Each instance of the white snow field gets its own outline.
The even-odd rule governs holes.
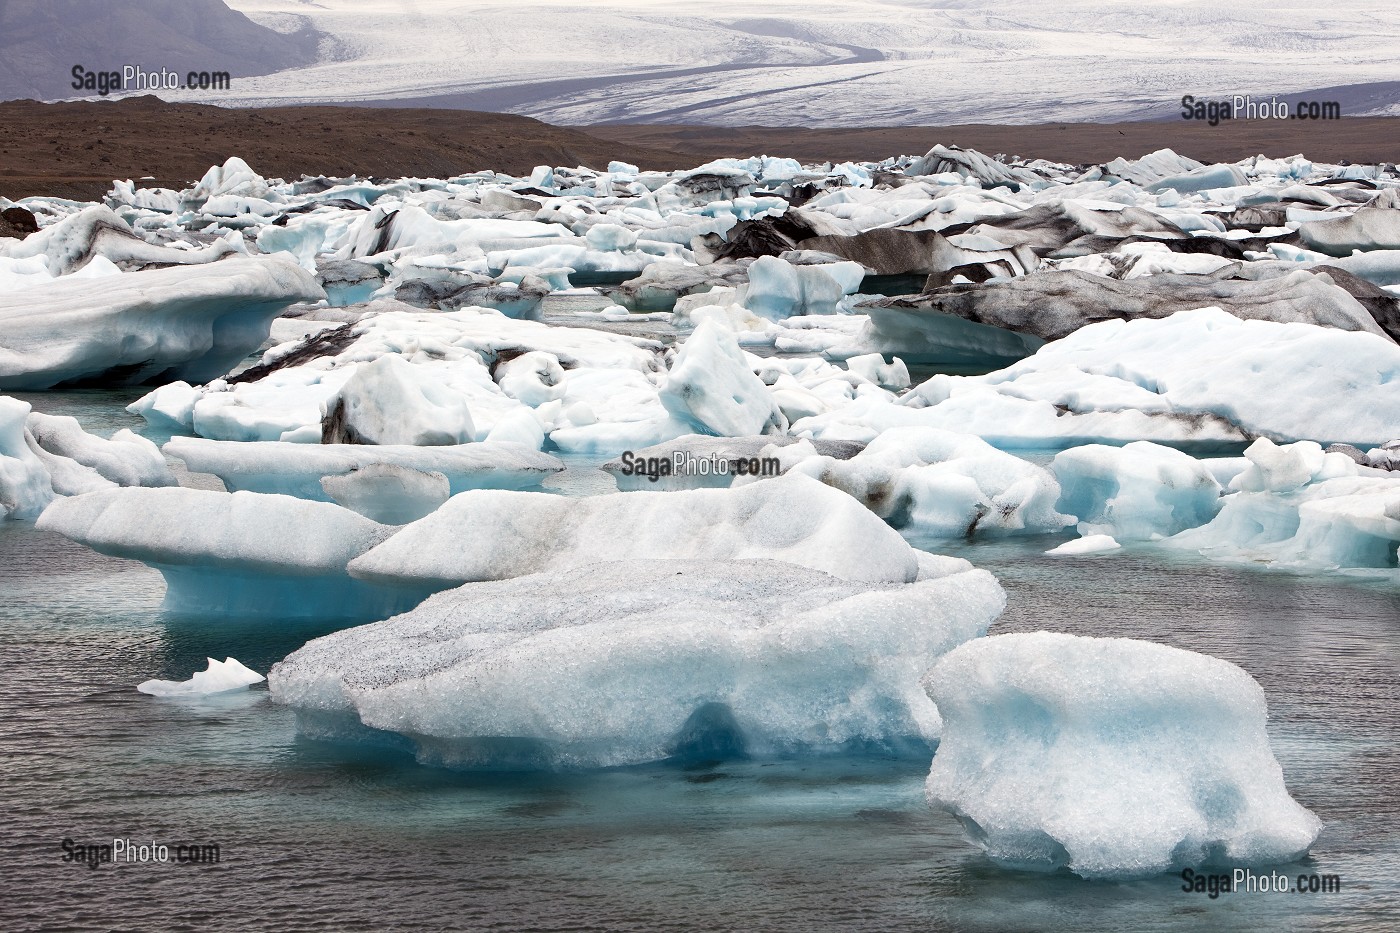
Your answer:
[[[146,680],[136,687],[139,692],[157,697],[178,698],[194,698],[218,695],[242,691],[251,685],[265,681],[265,677],[252,670],[233,658],[227,658],[222,662],[208,657],[205,671],[196,671],[187,681]]]
[[[971,569],[923,582],[854,582],[785,562],[751,560],[596,560],[585,566],[462,587],[437,594],[408,614],[313,640],[273,668],[268,679],[275,700],[295,707],[303,730],[316,734],[363,737],[368,729],[403,735],[421,760],[490,769],[599,767],[665,759],[853,750],[926,754],[939,733],[939,714],[920,687],[920,677],[945,651],[983,634],[1004,606],[1005,596],[990,573]]]
[[[924,682],[943,717],[944,729],[925,788],[931,804],[957,814],[971,839],[996,862],[1014,868],[1047,871],[1066,868],[1085,878],[1134,879],[1184,867],[1279,864],[1304,856],[1322,828],[1318,818],[1290,798],[1266,732],[1267,709],[1263,690],[1243,669],[1220,659],[1150,642],[1040,632],[979,638],[943,656]]]
[[[409,7],[386,0],[232,0],[230,6],[262,24],[287,32],[307,23],[326,33],[319,63],[262,77],[237,78],[231,89],[205,93],[163,92],[171,98],[252,105],[341,100],[418,100],[439,96],[465,108],[512,111],[564,124],[621,121],[782,125],[902,125],[1175,117],[1183,93],[1211,100],[1241,93],[1261,97],[1336,85],[1341,73],[1352,83],[1391,81],[1396,76],[1400,14],[1384,0],[1361,0],[1341,8],[1273,4],[1251,0],[1220,8],[1179,0],[1132,8],[1103,2],[931,4],[914,0],[873,0],[837,5],[796,2],[689,4],[676,0],[487,6],[451,0],[421,0]]]

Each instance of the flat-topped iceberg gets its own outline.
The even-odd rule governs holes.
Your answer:
[[[1223,660],[1150,642],[1037,632],[979,638],[946,654],[927,676],[926,685],[945,723],[925,789],[932,805],[953,812],[991,859],[1008,867],[1049,871],[1065,868],[1087,878],[1135,878],[1187,867],[1278,864],[1303,857],[1320,832],[1320,820],[1290,797],[1266,732],[1267,713],[1264,691],[1244,670]]]
[[[285,618],[380,619],[413,605],[417,601],[346,576],[346,562],[386,539],[394,531],[339,505],[284,496],[242,492],[228,493],[182,488],[127,488],[100,491],[56,501],[42,514],[37,527],[56,532],[105,554],[141,561],[159,570],[167,581],[166,608],[181,612]]]
[[[543,480],[565,468],[559,459],[522,444],[492,441],[461,445],[421,447],[406,445],[308,444],[272,441],[245,442],[176,437],[164,446],[165,453],[184,461],[191,471],[217,475],[228,489],[295,496],[304,499],[332,501],[321,480],[378,465],[441,473],[447,478],[451,495],[471,489],[524,489],[538,486]]]
[[[472,584],[438,594],[404,616],[315,639],[274,667],[268,678],[274,700],[296,708],[301,730],[315,736],[398,740],[427,762],[486,769],[602,767],[674,758],[713,758],[860,750],[926,754],[939,732],[938,712],[919,686],[919,678],[945,651],[982,634],[1004,606],[1005,596],[991,574],[973,569],[918,583],[852,582],[816,570],[768,560],[630,560],[602,562],[504,581]]]
[[[356,578],[377,583],[440,590],[467,582],[504,579],[565,569],[604,560],[771,558],[830,573],[842,579],[864,582],[911,582],[920,576],[921,558],[899,535],[848,495],[801,475],[767,480],[739,489],[703,489],[675,492],[630,492],[576,499],[538,493],[481,490],[456,495],[430,516],[406,526],[387,541],[350,562],[349,571]]]
[[[223,375],[267,338],[272,319],[293,302],[325,298],[313,276],[290,261],[268,257],[231,257],[218,262],[147,270],[96,279],[70,276],[11,293],[0,293],[0,389],[42,390],[75,383],[126,385],[176,379],[203,382]]]
[[[850,405],[796,421],[791,430],[796,435],[869,441],[881,431],[896,426],[926,426],[975,434],[1003,448],[1062,448],[1086,443],[1148,440],[1169,445],[1239,443],[1253,437],[1376,445],[1392,440],[1400,421],[1400,346],[1382,336],[1299,323],[1244,321],[1215,308],[1201,308],[1157,320],[1106,321],[1083,327],[1005,369],[977,377],[937,375],[913,389],[896,405],[880,398],[858,399]]]

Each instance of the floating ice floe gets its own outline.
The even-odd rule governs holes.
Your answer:
[[[110,440],[85,433],[74,418],[32,412],[29,403],[0,395],[0,518],[34,520],[55,497],[69,496],[121,486],[171,486],[177,484],[156,444],[125,429],[116,432]]]
[[[1056,507],[1079,518],[1078,529],[1082,536],[1111,536],[1121,540],[1145,540],[1164,537],[1205,524],[1213,518],[1220,507],[1221,485],[1203,462],[1174,449],[1147,442],[1133,442],[1121,447],[1091,444],[1060,452],[1049,466],[1061,486],[1061,496]]]
[[[1104,534],[1092,534],[1068,541],[1044,552],[1048,556],[1072,556],[1110,552],[1121,549],[1122,545],[1110,535]]]
[[[181,378],[198,382],[220,377],[267,338],[271,320],[293,302],[325,297],[314,278],[294,264],[275,258],[232,257],[217,263],[145,270],[97,279],[65,277],[11,294],[0,294],[0,389],[45,389],[87,382],[109,385],[137,384],[158,378]]]
[[[678,492],[631,492],[580,498],[526,492],[472,491],[455,496],[431,515],[402,529],[391,538],[348,563],[355,579],[429,592],[475,581],[496,580],[567,569],[601,560],[688,559],[778,559],[858,582],[911,582],[927,571],[930,556],[913,549],[892,529],[849,496],[801,475],[768,480],[738,489],[701,489]]]
[[[1211,558],[1297,569],[1395,571],[1400,540],[1400,476],[1360,465],[1342,452],[1326,452],[1315,442],[1301,442],[1280,447],[1261,437],[1244,453],[1251,465],[1229,483],[1234,492],[1222,499],[1219,514],[1207,524],[1178,534],[1164,542],[1171,546],[1193,550]]]
[[[1308,324],[1243,321],[1215,308],[1202,308],[1157,320],[1107,321],[1087,326],[1040,349],[1032,357],[982,377],[935,376],[912,390],[897,405],[881,398],[858,399],[848,406],[797,421],[791,428],[796,435],[866,441],[894,426],[928,426],[974,434],[1004,448],[1056,448],[1085,443],[1148,440],[1172,445],[1238,443],[1256,435],[1283,441],[1309,439],[1371,446],[1392,440],[1400,421],[1400,346],[1383,337]]]
[[[766,560],[593,560],[587,565],[496,582],[471,584],[438,594],[409,614],[313,640],[273,668],[268,678],[274,699],[296,709],[300,730],[313,736],[391,741],[410,748],[425,762],[484,769],[579,768],[623,765],[658,760],[853,751],[926,754],[939,731],[938,712],[919,686],[919,677],[948,649],[983,634],[1004,606],[1005,596],[987,572],[967,569],[918,583],[852,582],[806,567]]]
[[[397,590],[387,590],[346,576],[346,563],[388,538],[394,530],[332,503],[245,492],[226,493],[182,488],[146,489],[110,489],[55,501],[42,514],[37,527],[59,533],[107,555],[139,560],[160,571],[166,580],[165,606],[171,610],[212,615],[233,615],[343,619],[383,618],[416,603]]]
[[[765,452],[778,458],[784,472],[809,476],[849,494],[889,523],[910,533],[938,537],[970,537],[984,534],[1053,532],[1074,523],[1074,517],[1055,510],[1061,487],[1049,471],[995,448],[978,437],[931,428],[897,427],[884,431],[857,454],[845,459],[818,455],[809,442]]]
[[[1245,671],[1225,661],[1172,647],[1127,639],[1088,638],[1042,632],[979,638],[946,654],[924,681],[945,723],[926,786],[929,802],[956,815],[989,858],[1006,867],[1047,871],[1065,868],[1087,878],[1137,878],[1186,867],[1280,864],[1304,857],[1319,834],[1321,821],[1290,797],[1266,732],[1267,709],[1263,690]]]
[[[265,677],[250,669],[234,658],[227,658],[222,662],[208,657],[206,670],[195,672],[187,681],[171,681],[155,679],[144,681],[136,687],[139,692],[153,696],[178,698],[211,696],[244,690],[251,685],[265,681]]]
[[[538,486],[544,479],[564,469],[564,464],[557,458],[525,445],[494,441],[452,446],[367,445],[359,444],[307,444],[280,442],[240,442],[176,437],[164,446],[165,453],[184,461],[191,471],[217,475],[229,490],[289,495],[305,499],[331,501],[322,480],[376,467],[390,467],[444,475],[451,495],[471,489],[524,489]]]

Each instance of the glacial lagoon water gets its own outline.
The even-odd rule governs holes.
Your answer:
[[[891,759],[723,762],[685,768],[660,766],[566,775],[482,775],[422,767],[406,756],[299,739],[292,714],[269,702],[265,688],[195,703],[157,700],[134,691],[148,677],[184,679],[210,656],[234,656],[260,672],[325,629],[172,615],[161,610],[161,577],[141,564],[107,558],[25,524],[0,523],[0,811],[4,818],[0,929],[651,930],[1375,930],[1400,928],[1400,587],[1397,580],[1329,579],[1226,566],[1146,547],[1076,559],[1043,557],[1053,539],[929,547],[969,557],[1001,578],[1011,602],[993,632],[1049,630],[1146,638],[1227,658],[1258,678],[1270,699],[1270,735],[1293,795],[1327,823],[1310,859],[1285,870],[1341,875],[1340,894],[1185,894],[1176,875],[1118,884],[998,869],[964,841],[956,820],[926,808],[921,789],[928,761]],[[102,843],[116,837],[138,842],[219,844],[218,865],[64,863],[61,842]],[[131,393],[24,396],[43,412],[73,415],[100,434],[140,423],[121,410]],[[566,493],[598,492],[602,475],[577,462],[556,487]]]

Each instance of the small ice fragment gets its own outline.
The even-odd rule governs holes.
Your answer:
[[[1060,556],[1099,553],[1120,549],[1121,545],[1110,535],[1102,534],[1095,534],[1068,541],[1043,553],[1049,555]]]
[[[137,691],[154,696],[193,697],[215,695],[244,689],[250,685],[264,681],[265,677],[247,667],[237,660],[230,657],[221,662],[209,657],[206,670],[194,673],[188,681],[147,680],[136,687]]]

